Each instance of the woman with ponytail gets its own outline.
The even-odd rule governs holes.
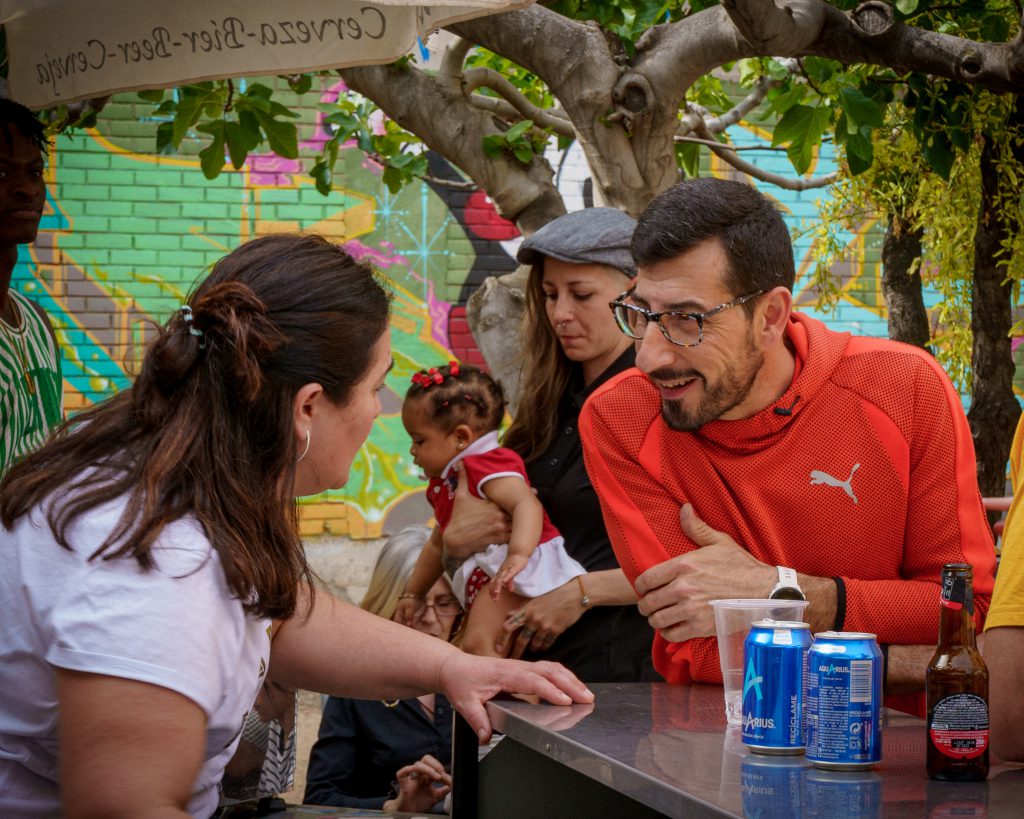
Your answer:
[[[17,464],[0,485],[0,757],[0,816],[210,816],[216,807],[218,783],[263,679],[338,696],[403,698],[440,690],[486,741],[491,731],[482,703],[501,689],[536,694],[554,702],[589,701],[591,694],[561,666],[471,657],[449,645],[342,603],[314,587],[297,529],[295,497],[345,486],[352,461],[380,411],[378,393],[391,366],[388,331],[389,296],[371,270],[322,238],[278,235],[250,241],[222,259],[157,335],[131,388],[68,421],[49,443]]]

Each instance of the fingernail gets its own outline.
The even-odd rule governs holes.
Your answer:
[[[485,741],[487,735],[485,730],[481,729],[477,732],[477,735],[481,742]]]

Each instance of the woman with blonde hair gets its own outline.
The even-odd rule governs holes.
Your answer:
[[[445,764],[450,763],[452,724],[450,704],[442,694],[428,694],[406,699],[357,699],[329,697],[324,707],[318,739],[311,751],[304,800],[306,804],[406,812],[428,812],[450,792],[451,780]],[[389,620],[394,617],[400,595],[432,530],[425,526],[409,526],[389,538],[380,552],[361,608]],[[446,641],[451,638],[461,611],[457,600],[443,577],[434,584],[414,618],[412,628]]]

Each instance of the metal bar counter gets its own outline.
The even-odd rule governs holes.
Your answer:
[[[995,765],[986,783],[943,783],[928,780],[925,769],[924,720],[886,709],[882,763],[874,770],[852,773],[820,771],[802,757],[774,757],[748,753],[737,728],[727,726],[721,687],[704,685],[672,686],[665,684],[592,685],[597,700],[593,705],[557,707],[507,699],[490,702],[488,710],[495,728],[506,736],[477,765],[474,735],[461,718],[456,718],[454,819],[485,819],[563,817],[700,817],[704,816],[771,817],[1024,817],[1024,768]]]

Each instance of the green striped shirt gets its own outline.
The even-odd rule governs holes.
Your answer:
[[[61,422],[63,406],[62,377],[59,352],[44,319],[26,298],[12,289],[7,292],[20,318],[19,324],[13,328],[0,318],[0,477],[4,474],[12,463],[26,453],[40,446],[52,428]]]

